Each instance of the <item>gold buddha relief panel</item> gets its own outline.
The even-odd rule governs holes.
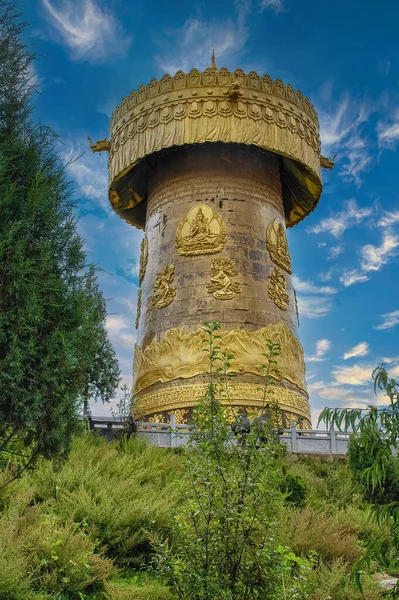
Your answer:
[[[188,212],[187,215],[182,218],[178,226],[176,236],[176,248],[179,255],[191,256],[216,253],[222,250],[226,242],[227,236],[225,226],[221,218],[210,206],[203,204],[192,207]]]

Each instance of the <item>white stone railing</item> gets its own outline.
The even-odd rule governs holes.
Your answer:
[[[345,434],[332,430],[327,431],[319,430],[302,430],[294,427],[284,430],[279,439],[287,445],[288,451],[297,454],[346,455],[349,438],[349,434]],[[137,435],[145,439],[151,444],[159,447],[170,448],[176,448],[185,444],[190,434],[189,425],[177,425],[173,414],[170,423],[160,423],[136,422],[137,428]],[[88,421],[91,429],[96,430],[109,439],[113,438],[117,432],[122,430],[124,426],[123,420],[106,417],[95,417],[89,416]]]

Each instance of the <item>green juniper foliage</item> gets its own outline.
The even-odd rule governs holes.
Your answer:
[[[398,446],[399,420],[399,385],[394,378],[390,378],[384,367],[380,366],[373,371],[374,391],[383,390],[388,399],[386,407],[370,406],[366,409],[335,409],[325,408],[320,415],[319,422],[323,421],[330,427],[335,427],[340,431],[345,431],[351,430],[359,439],[365,452],[374,453],[374,458],[371,465],[365,467],[361,479],[368,489],[377,496],[378,490],[383,490],[388,478],[392,476],[392,461],[398,459],[393,457],[393,451],[397,452]],[[386,568],[399,568],[399,498],[397,497],[389,503],[372,506],[370,515],[375,522],[385,533],[381,537],[368,543],[364,555],[355,563],[352,575],[361,590],[361,574],[366,565],[369,569],[372,560],[376,560]],[[390,597],[399,599],[399,585],[391,593]],[[378,449],[374,446],[378,435]]]
[[[0,460],[2,467],[10,462],[9,479],[17,477],[25,469],[33,465],[38,456],[61,456],[67,452],[82,400],[92,397],[107,401],[112,397],[119,380],[119,368],[105,329],[106,306],[97,284],[94,267],[87,268],[82,238],[77,233],[70,187],[66,180],[65,168],[61,165],[55,150],[56,138],[49,128],[33,123],[31,116],[32,89],[29,85],[29,69],[34,58],[21,41],[24,27],[10,2],[0,0]]]
[[[228,404],[231,360],[235,357],[218,347],[220,323],[208,322],[204,326],[205,348],[209,358],[209,382],[206,393],[194,410],[192,436],[185,455],[186,483],[182,485],[183,502],[175,518],[171,544],[157,544],[157,559],[164,575],[173,587],[178,598],[194,600],[241,600],[301,598],[308,563],[283,546],[278,540],[278,520],[283,508],[284,496],[280,489],[282,473],[278,461],[285,453],[270,420],[259,418],[252,423],[242,417],[233,425],[234,435],[229,424],[232,408]],[[273,349],[273,356],[266,354],[267,362],[276,358]],[[269,385],[269,378],[265,377],[265,385]],[[222,397],[226,406],[218,401]],[[268,399],[266,392],[265,405]]]

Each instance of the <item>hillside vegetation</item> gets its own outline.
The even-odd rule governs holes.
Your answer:
[[[168,537],[171,527],[171,519],[179,501],[178,485],[183,475],[181,454],[148,446],[141,440],[107,443],[92,433],[75,437],[70,457],[62,466],[43,460],[35,472],[29,473],[3,490],[1,498],[0,531],[0,598],[6,600],[58,600],[91,598],[106,600],[171,600],[173,596],[154,571],[152,540],[157,536]],[[307,597],[316,600],[338,600],[363,598],[354,587],[341,588],[342,577],[346,575],[368,541],[382,535],[378,527],[368,521],[361,488],[354,482],[347,463],[343,461],[327,463],[309,459],[293,462],[288,456],[285,469],[291,475],[287,480],[287,499],[280,525],[280,540],[298,556],[310,562]],[[364,579],[364,598],[371,600],[383,597],[383,592],[371,576]],[[378,571],[378,564],[373,564],[370,570]],[[395,575],[394,562],[390,574]]]

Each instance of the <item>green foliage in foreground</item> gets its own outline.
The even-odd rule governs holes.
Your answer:
[[[383,433],[373,429],[372,430],[363,432],[362,435],[352,435],[349,442],[348,451],[348,462],[354,477],[363,491],[366,500],[374,504],[387,504],[399,499],[399,461],[397,457],[392,455],[387,457],[384,470],[384,477],[380,484],[373,486],[372,482],[367,480],[364,476],[364,472],[371,468],[375,462],[380,451],[384,444]]]
[[[36,470],[4,489],[1,497],[0,530],[0,598],[6,600],[28,600],[33,593],[64,594],[68,598],[78,598],[77,592],[88,593],[92,588],[104,589],[105,582],[121,568],[143,566],[148,562],[152,552],[149,538],[156,532],[166,536],[170,526],[170,514],[177,501],[176,482],[181,475],[180,456],[149,446],[135,438],[127,442],[110,444],[91,434],[75,439],[69,459],[58,469],[51,461],[42,461]]]
[[[116,442],[108,443],[93,434],[75,438],[69,458],[58,469],[49,461],[40,461],[37,470],[24,476],[3,490],[0,497],[0,600],[123,600],[127,599],[170,600],[175,597],[151,567],[153,556],[151,541],[155,536],[170,540],[173,527],[172,516],[179,509],[179,488],[183,474],[184,455],[150,447],[136,438],[122,444]],[[369,521],[360,488],[351,479],[351,473],[346,462],[326,463],[310,459],[293,462],[287,457],[286,470],[301,481],[307,490],[306,505],[300,508],[289,502],[281,507],[278,534],[279,544],[311,565],[306,574],[309,600],[361,600],[362,595],[353,587],[341,590],[341,579],[346,576],[366,545],[382,538],[388,531]],[[364,578],[365,599],[372,600],[385,597],[369,576]],[[370,569],[382,572],[384,567],[373,561]],[[393,576],[397,573],[393,563],[387,571]]]
[[[229,367],[233,356],[222,352],[218,346],[220,323],[210,322],[204,326],[204,346],[209,358],[209,384],[206,393],[194,410],[192,435],[186,449],[184,465],[187,476],[181,488],[182,502],[174,519],[171,543],[158,544],[158,558],[164,576],[169,580],[179,599],[202,600],[277,600],[287,598],[305,598],[306,576],[311,564],[283,545],[279,539],[278,528],[284,503],[284,494],[279,490],[283,476],[279,460],[286,454],[270,419],[238,420],[233,424],[234,436],[227,415],[232,409],[221,404],[217,398],[224,397],[224,402],[229,403]],[[265,357],[265,371],[264,410],[269,400],[268,387],[271,370],[279,353],[278,346],[270,342]]]
[[[358,438],[358,443],[362,448],[362,454],[369,453],[373,458],[370,465],[366,466],[361,474],[362,482],[369,494],[373,494],[376,500],[386,501],[393,500],[386,504],[378,504],[371,507],[371,517],[384,534],[379,538],[368,544],[363,555],[356,563],[353,568],[352,575],[361,591],[361,576],[364,569],[370,566],[372,560],[376,560],[386,568],[399,567],[399,497],[396,490],[392,490],[392,478],[396,478],[397,458],[393,456],[393,451],[398,449],[399,431],[399,385],[394,379],[390,378],[386,370],[382,366],[375,369],[372,375],[374,382],[374,391],[383,390],[387,399],[387,405],[382,407],[370,406],[365,410],[361,409],[333,409],[325,408],[320,415],[319,422],[324,421],[327,425],[338,428],[341,432],[351,430]],[[391,593],[391,598],[399,598],[399,584]],[[388,491],[393,495],[393,499],[388,497]]]
[[[29,84],[29,70],[34,59],[21,40],[24,28],[10,1],[0,0],[0,467],[9,466],[8,478],[3,478],[2,485],[18,476],[41,456],[58,458],[68,453],[72,434],[77,429],[77,416],[82,400],[92,397],[107,401],[112,397],[119,382],[119,368],[105,329],[106,309],[105,302],[96,280],[94,267],[87,268],[82,239],[77,232],[73,203],[65,169],[55,152],[56,138],[50,129],[32,122],[31,88]]]

